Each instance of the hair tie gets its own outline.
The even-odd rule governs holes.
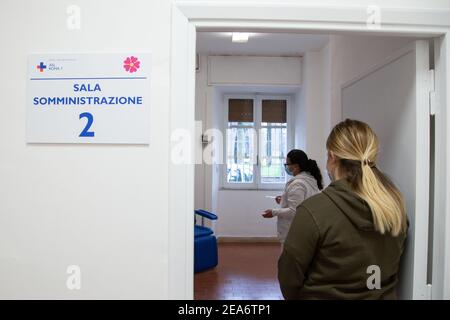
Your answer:
[[[373,161],[366,159],[365,158],[362,162],[363,165],[367,165],[372,168],[376,166],[376,165]]]

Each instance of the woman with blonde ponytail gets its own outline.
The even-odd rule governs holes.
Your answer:
[[[347,119],[334,127],[328,138],[326,147],[328,151],[327,169],[332,182],[323,192],[306,200],[299,206],[284,244],[283,252],[278,263],[278,276],[282,292],[286,299],[396,299],[395,289],[398,279],[398,269],[405,242],[408,224],[403,196],[391,181],[380,170],[377,165],[379,142],[377,136],[367,124],[360,121]]]

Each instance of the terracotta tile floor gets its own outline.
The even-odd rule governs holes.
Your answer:
[[[280,254],[280,244],[274,243],[219,243],[219,263],[216,268],[195,274],[194,281],[194,296],[196,300],[278,300],[283,299],[277,280],[277,261]]]

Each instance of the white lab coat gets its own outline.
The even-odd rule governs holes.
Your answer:
[[[306,199],[320,192],[318,188],[316,179],[312,175],[307,172],[301,172],[301,173],[293,177],[286,183],[285,190],[282,195],[280,204],[281,208],[272,210],[272,214],[277,217],[277,226],[278,236],[281,242],[283,243],[286,237],[296,212],[297,207]]]

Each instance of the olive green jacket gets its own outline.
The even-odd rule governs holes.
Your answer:
[[[404,247],[406,235],[395,237],[388,234],[382,235],[374,229],[371,211],[366,202],[352,191],[346,180],[340,180],[330,184],[327,188],[320,193],[304,201],[298,208],[285,242],[282,254],[278,262],[278,278],[283,296],[287,299],[396,299],[395,289],[398,279],[398,273],[400,260]]]

